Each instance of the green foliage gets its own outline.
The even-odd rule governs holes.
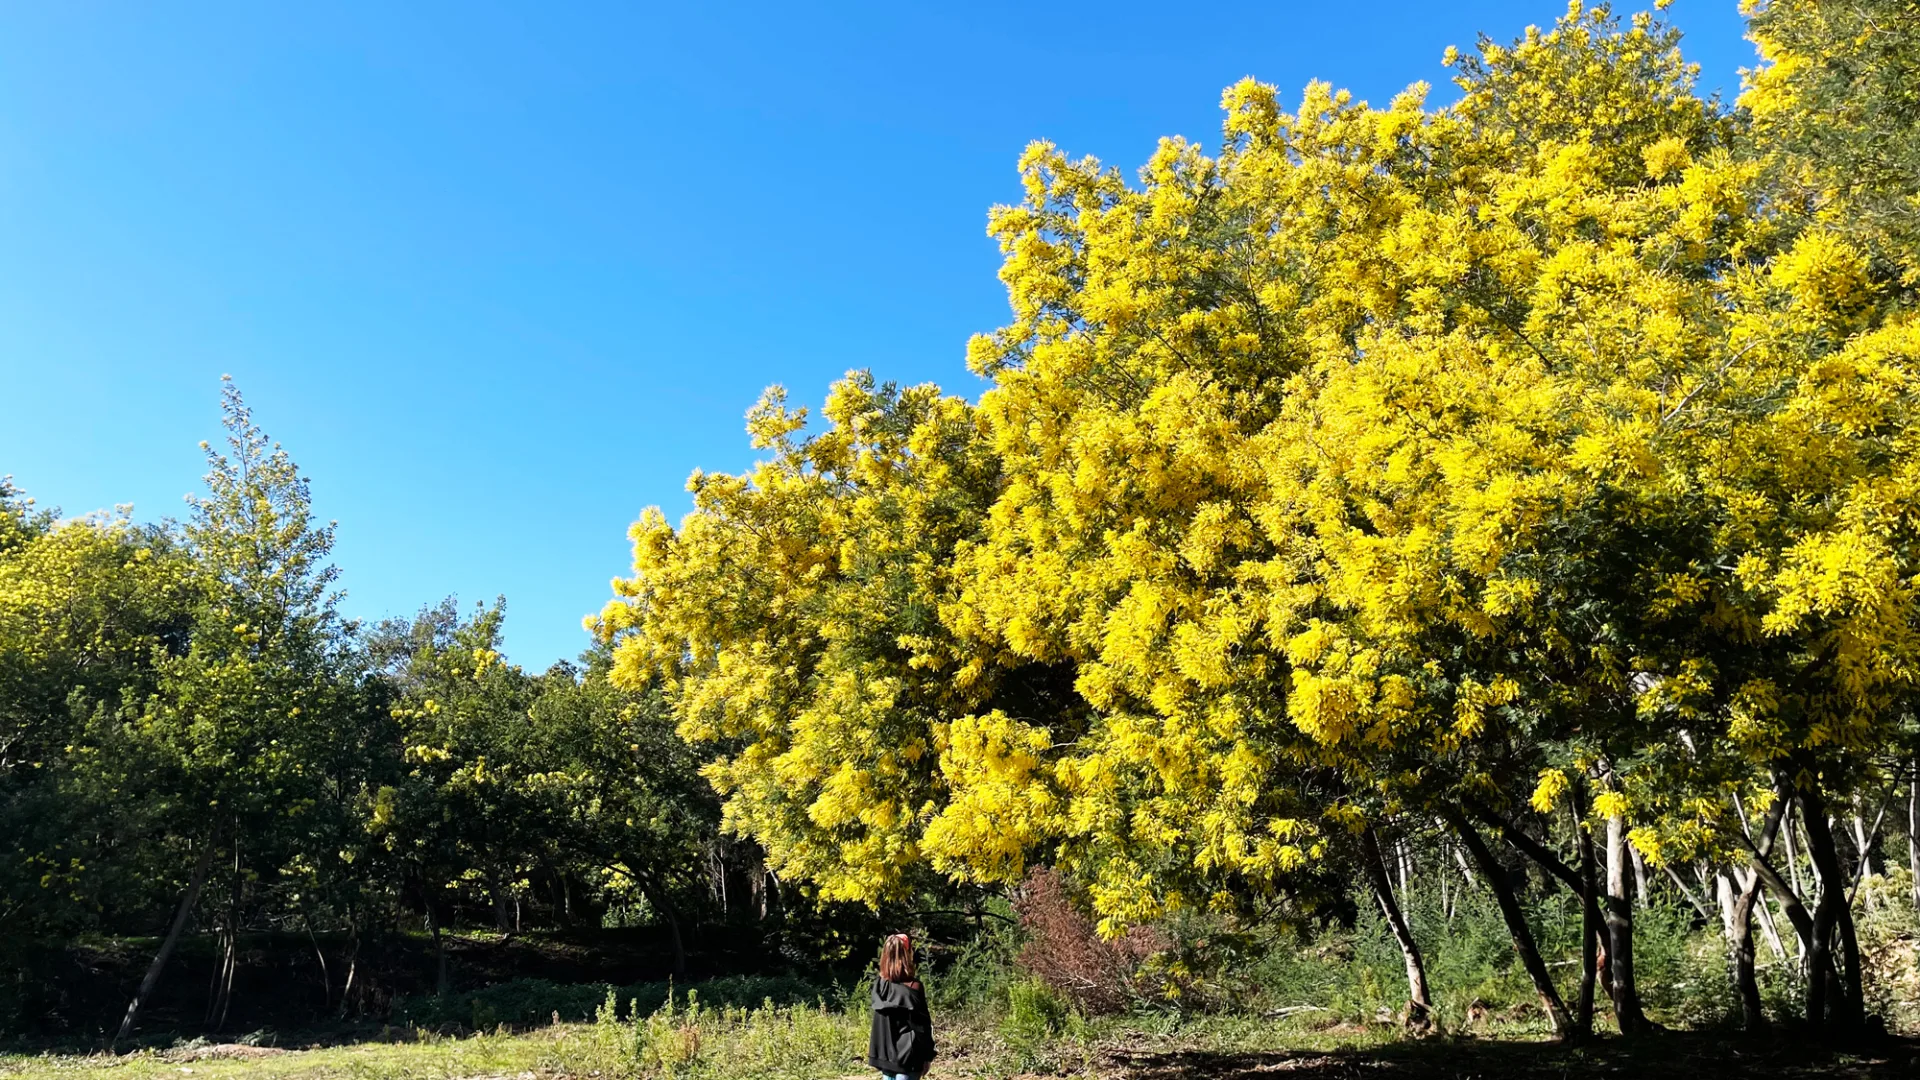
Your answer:
[[[934,1013],[944,1016],[959,1014],[984,1014],[997,1012],[1009,1000],[1012,984],[1022,977],[1014,961],[1019,945],[1016,934],[1004,924],[995,923],[987,932],[969,937],[958,946],[957,951],[925,978],[929,1007]]]
[[[631,1006],[624,1013],[614,992],[607,992],[588,1030],[561,1043],[555,1055],[570,1073],[621,1078],[726,1078],[746,1076],[802,1080],[841,1075],[858,1068],[865,1037],[864,1016],[856,1011],[840,1011],[821,1004],[778,1005],[771,998],[753,1005],[717,1005],[704,999],[697,990],[689,990],[684,999],[672,995],[653,1010]]]
[[[1011,1053],[1018,1071],[1030,1071],[1047,1061],[1056,1043],[1064,1040],[1076,1042],[1084,1031],[1084,1021],[1060,994],[1038,979],[1026,978],[1009,983],[1006,1009],[997,1029],[1001,1038]]]
[[[609,1000],[621,1015],[647,1015],[666,1008],[675,995],[695,995],[710,1008],[748,1007],[764,1004],[791,1005],[839,999],[843,995],[840,988],[792,976],[731,976],[700,981],[677,988],[670,982],[646,982],[618,988],[605,983],[563,984],[541,979],[518,979],[465,993],[407,995],[394,1002],[393,1021],[430,1029],[450,1027],[484,1031],[502,1024],[518,1028],[543,1026],[557,1016],[561,1022],[577,1023],[595,1018]]]

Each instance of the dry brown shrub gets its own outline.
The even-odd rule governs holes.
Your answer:
[[[1013,905],[1026,940],[1016,960],[1020,967],[1072,1001],[1087,1016],[1121,1011],[1140,997],[1143,964],[1167,946],[1163,935],[1149,927],[1135,927],[1116,939],[1101,938],[1092,920],[1076,905],[1065,882],[1049,868],[1037,867],[1029,872],[1016,894]]]

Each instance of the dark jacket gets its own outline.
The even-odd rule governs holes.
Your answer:
[[[924,990],[917,984],[896,983],[876,976],[871,991],[872,1022],[868,1058],[870,1066],[887,1073],[918,1076],[925,1072],[935,1056],[935,1045]]]

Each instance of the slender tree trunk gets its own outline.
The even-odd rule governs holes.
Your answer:
[[[224,1027],[230,1006],[233,985],[237,967],[237,940],[243,882],[241,854],[236,821],[233,870],[221,937],[222,957],[216,972],[214,992],[210,996],[206,1021],[211,1030],[217,1031]]]
[[[1375,830],[1370,826],[1360,834],[1362,862],[1377,902],[1402,952],[1408,981],[1409,997],[1406,1010],[1406,1023],[1409,1028],[1424,1031],[1430,1027],[1432,1005],[1423,960],[1408,923],[1394,896],[1392,885]]]
[[[441,921],[437,916],[436,907],[433,898],[429,897],[425,906],[427,923],[434,944],[436,957],[436,995],[443,996],[449,991],[448,962],[443,936]]]
[[[1912,883],[1912,899],[1916,911],[1920,913],[1920,757],[1912,763],[1915,773],[1911,781],[1908,814],[1908,854]]]
[[[359,924],[353,907],[349,903],[348,910],[348,926],[350,938],[350,947],[347,971],[344,979],[341,1000],[340,1014],[343,1018],[349,1009],[356,983],[357,969],[357,958],[361,943]]]
[[[1765,1030],[1767,1025],[1756,978],[1754,948],[1752,934],[1752,910],[1761,886],[1759,875],[1749,870],[1745,884],[1734,903],[1731,922],[1734,971],[1736,989],[1741,1001],[1745,1030],[1756,1033]]]
[[[209,875],[214,854],[214,845],[210,839],[204,846],[167,934],[130,1003],[115,1037],[114,1043],[127,1037],[133,1029],[143,1006],[149,999],[179,941],[180,936]]]
[[[1873,862],[1872,842],[1866,822],[1860,813],[1857,796],[1855,802],[1855,813],[1849,818],[1858,858],[1855,879],[1863,879],[1879,871]]]
[[[1809,853],[1821,889],[1814,915],[1812,950],[1810,956],[1807,1008],[1808,1023],[1816,1028],[1827,1027],[1839,1033],[1856,1033],[1865,1021],[1860,996],[1859,958],[1847,896],[1849,880],[1840,865],[1823,798],[1816,792],[1801,791],[1800,804]],[[1842,947],[1841,963],[1835,966],[1831,953],[1833,936],[1838,930]],[[1833,993],[1829,994],[1828,980],[1823,974],[1834,977]]]
[[[323,995],[322,1012],[330,1010],[332,1002],[330,975],[324,952],[319,942],[311,916],[302,905],[301,916],[309,934],[310,942],[314,950],[320,973]]]
[[[1783,834],[1784,852],[1788,873],[1787,879],[1794,896],[1798,897],[1808,895],[1800,878],[1798,863],[1798,846],[1795,839],[1795,823],[1789,810],[1789,819]]]
[[[1595,961],[1598,977],[1610,1000],[1614,997],[1614,986],[1607,968],[1608,949],[1597,899],[1598,891],[1592,865],[1594,861],[1590,834],[1580,824],[1587,812],[1583,786],[1574,791],[1572,806],[1575,822],[1576,844],[1581,847],[1582,869],[1577,871],[1546,846],[1484,805],[1470,800],[1469,809],[1484,822],[1500,830],[1504,839],[1581,897],[1583,908],[1583,933],[1595,936]],[[1587,951],[1583,944],[1583,959]]]
[[[1598,940],[1604,933],[1598,908],[1594,853],[1591,837],[1584,826],[1585,808],[1583,799],[1577,794],[1571,805],[1573,833],[1579,860],[1580,892],[1582,903],[1582,973],[1576,1012],[1576,1030],[1582,1038],[1591,1037],[1595,997],[1595,986],[1599,963]]]
[[[1776,840],[1787,809],[1787,799],[1777,799],[1767,812],[1757,839],[1749,832],[1744,833],[1752,847],[1754,864],[1743,871],[1735,870],[1721,876],[1722,889],[1729,903],[1726,929],[1736,992],[1741,1001],[1745,1028],[1750,1032],[1758,1032],[1768,1027],[1757,985],[1752,934],[1752,912],[1763,883],[1762,867]]]
[[[1755,905],[1760,916],[1759,925],[1771,951],[1779,962],[1785,962],[1788,958],[1783,942],[1777,930],[1770,905],[1766,902],[1764,892]],[[1749,870],[1754,873],[1756,880],[1759,880],[1758,871]]]
[[[673,973],[677,976],[685,976],[687,971],[686,951],[679,918],[671,906],[662,906],[661,912],[668,924],[672,949]]]
[[[1783,911],[1795,931],[1803,961],[1811,948],[1812,940],[1812,918],[1796,889],[1773,868],[1764,854],[1756,851],[1753,858],[1752,867],[1779,902]],[[1788,821],[1787,828],[1782,834],[1782,840],[1791,834],[1792,824]]]
[[[1622,1035],[1637,1035],[1649,1028],[1638,994],[1633,963],[1633,934],[1632,903],[1628,890],[1627,877],[1630,873],[1623,818],[1614,814],[1607,820],[1607,884],[1604,910],[1616,1016]]]
[[[229,1007],[237,959],[237,930],[230,921],[221,934],[221,961],[216,970],[214,992],[209,1002],[206,1022],[210,1030],[218,1032],[224,1025]]]
[[[1454,812],[1451,822],[1457,834],[1481,871],[1481,876],[1493,892],[1507,926],[1514,947],[1539,996],[1553,1034],[1558,1038],[1568,1038],[1572,1022],[1548,971],[1503,867],[1499,864],[1474,827],[1462,813]]]

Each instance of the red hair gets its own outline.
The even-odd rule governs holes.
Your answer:
[[[918,977],[910,938],[906,933],[890,935],[886,938],[882,947],[879,966],[880,977],[891,982],[905,983],[913,981]]]

